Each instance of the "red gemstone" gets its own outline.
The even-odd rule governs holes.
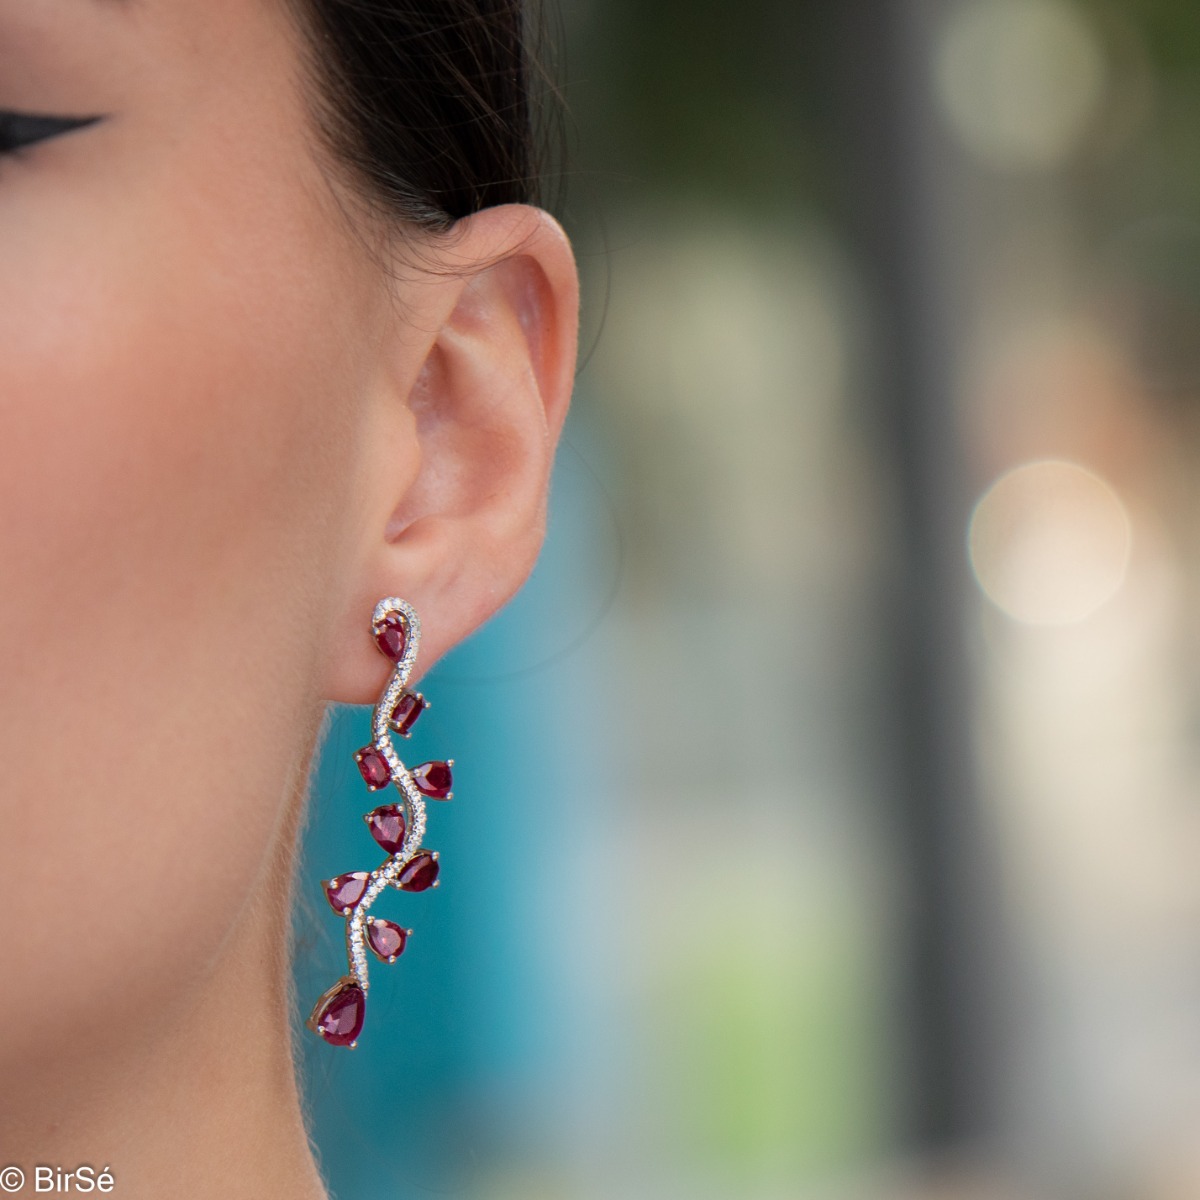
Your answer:
[[[365,997],[357,982],[343,980],[323,994],[317,1002],[308,1020],[309,1027],[331,1045],[342,1046],[353,1046],[362,1030],[365,1012]]]
[[[404,692],[393,708],[390,719],[391,726],[399,735],[407,737],[416,720],[427,707],[427,703],[422,695],[414,693]]]
[[[397,804],[389,804],[377,808],[367,815],[365,819],[372,835],[380,846],[390,854],[396,854],[402,847],[406,832],[406,823],[403,808]]]
[[[363,778],[370,790],[374,791],[383,788],[391,780],[391,773],[386,759],[374,745],[368,745],[355,752],[354,756]]]
[[[404,951],[409,931],[388,920],[377,918],[370,918],[366,937],[373,952],[382,960],[392,962]]]
[[[412,858],[401,871],[396,883],[400,889],[410,892],[421,892],[432,886],[438,878],[439,866],[436,856],[428,851],[421,851]]]
[[[450,799],[452,795],[451,789],[452,783],[451,762],[434,761],[422,764],[413,769],[411,773],[414,782],[419,791],[429,797],[440,800]]]
[[[398,662],[403,658],[407,642],[407,621],[398,613],[390,613],[374,626],[374,634],[377,645],[383,654],[394,662]]]
[[[357,903],[362,897],[366,889],[369,873],[360,871],[343,874],[322,882],[328,902],[335,912],[343,914]]]

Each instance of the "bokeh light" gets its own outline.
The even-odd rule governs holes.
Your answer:
[[[971,516],[968,541],[971,562],[978,585],[991,602],[1013,619],[1034,625],[1065,625],[1085,620],[1117,592],[1125,578],[1131,550],[1131,523],[1125,507],[1113,489],[1096,474],[1077,464],[1056,459],[1021,465],[1005,474],[984,493]]]
[[[1085,14],[1065,0],[981,0],[949,9],[936,59],[936,84],[946,117],[965,147],[985,163],[1001,170],[1045,169],[1057,165],[1071,153],[1086,132],[1104,97],[1107,70],[1102,47]]]

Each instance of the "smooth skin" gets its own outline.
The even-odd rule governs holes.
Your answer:
[[[387,594],[409,598],[423,618],[421,670],[486,619],[525,581],[541,542],[550,467],[574,377],[578,295],[572,251],[557,224],[533,207],[499,206],[460,222],[448,238],[382,235],[324,155],[308,115],[300,37],[282,0],[0,0],[0,109],[104,119],[0,161],[0,764],[0,1163],[110,1166],[122,1198],[325,1197],[304,1131],[289,1044],[285,944],[297,827],[314,745],[327,701],[373,702],[389,670],[366,633],[373,604]]]

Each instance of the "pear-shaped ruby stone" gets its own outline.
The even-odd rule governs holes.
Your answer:
[[[398,876],[397,887],[408,892],[421,892],[436,884],[439,872],[439,865],[436,855],[427,851],[421,851],[408,862]]]
[[[322,882],[328,902],[336,913],[343,915],[361,899],[366,889],[369,876],[367,872],[358,871],[340,875]]]
[[[357,982],[344,980],[323,994],[314,1008],[308,1022],[309,1026],[329,1044],[337,1046],[353,1046],[362,1030],[365,1013],[365,996]]]
[[[403,808],[397,804],[389,804],[378,807],[365,817],[368,827],[376,842],[391,855],[397,853],[402,847],[406,833],[406,823]]]
[[[391,771],[386,759],[374,745],[368,745],[355,752],[354,757],[361,774],[369,789],[373,791],[380,790],[391,780]]]
[[[408,737],[412,727],[428,705],[423,696],[415,693],[405,692],[401,696],[393,708],[390,718],[390,725],[400,736]]]
[[[420,792],[433,799],[446,800],[451,798],[452,777],[451,762],[434,761],[424,763],[414,768],[411,772],[412,779]]]
[[[370,918],[367,931],[367,939],[371,949],[382,961],[393,962],[404,951],[409,931],[388,920],[380,918]]]
[[[407,621],[398,613],[390,613],[375,625],[374,634],[376,642],[381,652],[392,661],[398,663],[403,658],[407,643]]]

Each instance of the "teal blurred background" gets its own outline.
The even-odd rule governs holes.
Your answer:
[[[401,962],[372,969],[371,1019],[352,1055],[298,1037],[319,1155],[340,1200],[461,1196],[468,1200],[1183,1199],[1200,1197],[1200,7],[1176,0],[938,0],[902,2],[566,0],[550,73],[562,82],[569,144],[562,214],[578,250],[584,286],[584,361],[554,485],[546,551],[526,592],[422,683],[434,705],[414,734],[413,757],[455,757],[455,800],[432,807],[427,844],[442,854],[442,887],[380,910],[416,930]],[[372,806],[350,756],[369,737],[366,709],[332,713],[306,835],[295,969],[301,1009],[342,971],[341,924],[326,910],[315,881],[374,861],[360,814]]]

